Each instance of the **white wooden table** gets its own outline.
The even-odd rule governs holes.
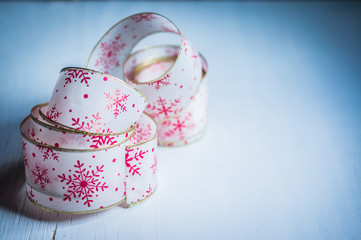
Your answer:
[[[0,107],[0,239],[361,239],[361,8],[361,3],[313,2],[302,3],[266,2],[176,2],[126,2],[57,2],[0,3],[0,64],[1,68]],[[169,17],[208,59],[210,84],[209,122],[207,135],[199,142],[183,148],[160,148],[159,153],[159,187],[157,193],[142,204],[129,209],[118,207],[99,213],[84,215],[66,215],[47,212],[32,205],[24,195],[24,171],[20,140],[19,127],[21,121],[35,104],[48,101],[60,69],[66,66],[84,66],[91,49],[103,33],[117,21],[131,14],[145,11],[154,11]]]

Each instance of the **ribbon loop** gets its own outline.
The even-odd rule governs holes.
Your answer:
[[[207,66],[205,60],[172,22],[163,16],[155,13],[141,13],[129,17],[117,23],[102,37],[91,53],[86,68],[67,67],[61,70],[49,103],[39,104],[32,109],[30,114],[20,125],[24,157],[26,181],[26,193],[33,203],[47,210],[65,213],[85,213],[103,210],[120,204],[124,207],[134,206],[151,196],[157,188],[157,145],[170,146],[187,144],[197,139],[203,134],[206,122],[207,108],[207,82],[206,78]],[[141,39],[158,32],[171,32],[179,37],[179,46],[155,46],[132,53],[132,50]]]
[[[161,15],[153,13],[143,13],[131,16],[119,22],[110,29],[101,39],[95,47],[89,59],[88,64],[90,68],[105,72],[121,78],[125,77],[128,83],[141,91],[148,97],[149,104],[145,111],[157,120],[156,121],[176,115],[176,111],[171,109],[174,104],[177,109],[181,109],[189,103],[196,92],[200,83],[202,72],[201,61],[197,52],[190,42],[170,20]],[[135,45],[142,39],[152,34],[160,32],[170,32],[179,36],[180,44],[178,47],[178,52],[174,52],[175,61],[161,75],[144,82],[136,81],[132,75],[133,69],[139,63],[140,59],[134,57],[132,61],[127,61],[127,59]],[[149,48],[151,49],[144,53],[150,55],[155,54],[159,55],[158,48]],[[141,55],[140,58],[144,60],[143,51],[136,55]],[[126,67],[123,71],[123,63],[128,62]]]
[[[168,92],[163,92],[163,85],[169,85],[170,83],[163,81],[155,82],[153,87],[157,90],[151,95],[158,97],[161,107],[156,107],[148,104],[146,109],[156,110],[150,115],[157,121],[158,129],[158,144],[164,146],[186,145],[198,139],[203,135],[206,124],[208,103],[208,99],[207,64],[204,57],[200,55],[202,66],[202,75],[201,82],[194,96],[192,96],[190,102],[182,108],[178,107],[177,101],[167,106],[168,99],[166,93]],[[143,82],[155,77],[169,67],[174,61],[179,50],[178,46],[154,46],[149,48],[143,49],[134,53],[129,56],[124,64],[124,70],[138,82]],[[167,115],[166,112],[172,112],[173,115]],[[180,90],[185,86],[179,85]],[[174,84],[179,84],[179,82]]]
[[[61,125],[85,132],[98,133],[120,133],[127,129],[139,119],[146,105],[147,101],[146,97],[140,92],[120,79],[91,70],[82,68],[66,68],[61,71],[53,93],[49,103],[49,106],[45,114],[47,118]]]

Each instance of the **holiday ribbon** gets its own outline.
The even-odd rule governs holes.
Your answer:
[[[188,144],[201,136],[206,122],[207,99],[206,62],[197,52],[191,44],[171,21],[161,15],[153,13],[141,13],[129,17],[116,24],[104,35],[93,50],[88,60],[87,68],[66,68],[61,71],[49,103],[41,104],[34,107],[28,117],[21,124],[21,129],[26,179],[26,191],[29,198],[33,203],[47,210],[66,213],[85,213],[103,210],[119,204],[125,207],[136,205],[152,195],[157,187],[157,135],[160,136],[158,144],[167,146]],[[132,53],[132,49],[142,39],[157,32],[168,32],[176,34],[180,41],[180,46],[158,46]]]
[[[152,112],[152,117],[159,120],[157,122],[158,130],[158,145],[167,146],[176,146],[188,144],[193,142],[200,138],[203,135],[206,124],[208,103],[208,92],[207,69],[208,67],[205,59],[200,53],[202,68],[202,77],[200,85],[197,91],[188,104],[182,109],[175,110],[176,115],[162,118],[159,114]],[[125,79],[129,81],[129,76],[137,82],[144,82],[148,79],[151,79],[161,74],[170,67],[175,61],[180,48],[176,46],[153,46],[148,48],[143,49],[131,54],[125,61],[124,65]],[[161,82],[156,82],[155,89],[157,90],[170,83],[161,80]],[[159,98],[163,97],[160,93]],[[174,85],[178,85],[177,81]],[[149,104],[146,108],[150,108]],[[181,89],[184,86],[180,85]],[[167,108],[165,105],[163,108]]]
[[[144,111],[155,119],[158,125],[158,144],[166,146],[187,144],[197,139],[202,135],[206,121],[207,97],[207,82],[202,80],[202,67],[206,70],[205,60],[201,60],[200,56],[191,43],[171,21],[164,16],[154,13],[143,13],[131,16],[120,21],[107,31],[92,51],[88,61],[87,67],[111,74],[120,78],[124,78],[130,84],[142,92],[150,101]],[[157,33],[173,33],[179,38],[179,46],[173,47],[154,47],[132,54],[132,50],[139,41],[148,36]],[[150,61],[153,61],[151,65],[158,64],[164,62],[162,70],[153,73],[146,71],[142,78],[136,78],[136,69]],[[194,102],[197,94],[201,96]],[[185,107],[189,107],[187,111],[182,111]]]
[[[66,68],[61,71],[50,102],[38,105],[33,108],[30,115],[21,124],[26,180],[26,189],[29,199],[37,205],[48,210],[66,213],[81,213],[99,211],[120,204],[124,202],[123,206],[131,206],[140,202],[151,195],[155,190],[157,185],[156,174],[157,161],[156,156],[157,147],[156,132],[156,124],[153,119],[146,114],[142,114],[147,102],[146,98],[137,90],[128,84],[109,75],[82,68]],[[71,81],[67,77],[72,76]],[[131,125],[135,120],[136,124]]]

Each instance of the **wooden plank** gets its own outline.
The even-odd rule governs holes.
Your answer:
[[[50,2],[6,3],[0,2],[0,64],[2,71],[0,94],[0,126],[2,133],[0,140],[0,239],[358,239],[361,235],[361,150],[360,145],[361,127],[360,69],[361,57],[361,3],[320,2],[316,3],[252,2],[154,2]],[[128,209],[118,207],[99,213],[84,215],[69,215],[46,212],[32,205],[24,195],[24,171],[19,130],[20,122],[35,104],[48,101],[60,69],[70,65],[83,66],[93,46],[107,29],[122,18],[140,11],[155,11],[171,18],[202,53],[206,56],[210,66],[210,91],[208,132],[201,141],[183,148],[159,148],[159,187],[156,194],[139,206]]]

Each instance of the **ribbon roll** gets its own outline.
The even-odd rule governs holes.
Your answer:
[[[30,115],[21,124],[26,180],[26,189],[29,199],[37,205],[47,210],[65,213],[84,213],[102,210],[122,203],[125,207],[134,205],[149,197],[155,190],[157,185],[156,174],[157,162],[156,155],[157,149],[156,124],[150,116],[142,113],[147,102],[145,97],[138,91],[125,82],[105,74],[82,68],[67,68],[62,70],[51,99],[51,103],[38,105],[33,108]],[[75,74],[71,82],[67,78],[70,69]],[[115,112],[115,110],[123,104],[123,111]],[[116,105],[107,105],[110,98]],[[88,83],[82,82],[85,75]],[[116,95],[109,96],[112,90]],[[136,124],[129,126],[136,120]]]
[[[158,113],[154,112],[150,115],[155,119],[161,119],[157,121],[158,131],[158,145],[167,146],[174,146],[188,144],[193,142],[200,138],[203,135],[206,124],[208,103],[208,93],[207,70],[208,66],[204,57],[200,55],[202,66],[202,78],[201,83],[197,91],[187,106],[182,109],[176,109],[175,111],[176,115],[168,118],[160,118]],[[124,71],[126,73],[126,80],[130,75],[137,82],[144,82],[161,74],[173,64],[179,51],[179,47],[175,46],[153,46],[136,52],[129,56],[124,63]],[[157,82],[157,88],[161,88],[161,82]],[[162,98],[162,94],[160,92],[157,97]],[[161,110],[167,107],[162,106]],[[146,109],[150,108],[149,104]],[[178,86],[178,83],[173,84]]]
[[[136,205],[151,196],[157,188],[157,145],[169,146],[182,145],[195,141],[204,133],[207,114],[207,65],[205,60],[194,48],[190,42],[169,19],[154,13],[141,13],[126,18],[115,25],[102,37],[93,50],[88,60],[87,68],[79,68],[71,67],[62,69],[49,102],[35,106],[28,117],[20,125],[24,157],[26,181],[26,192],[30,200],[38,206],[51,211],[66,213],[85,213],[103,210],[119,204],[124,207]],[[179,37],[179,46],[155,46],[132,53],[133,48],[143,38],[159,32],[169,32]]]
[[[204,113],[204,106],[199,107],[201,110],[199,117],[196,113],[193,117],[179,116],[179,113],[192,102],[196,95],[199,91],[202,80],[202,62],[199,55],[190,42],[170,20],[158,14],[152,13],[144,13],[131,16],[115,24],[100,40],[93,50],[88,61],[88,67],[111,74],[120,78],[124,77],[127,82],[145,94],[149,101],[145,111],[157,121],[159,129],[159,137],[161,137],[159,144],[169,146],[186,144],[193,141],[201,136],[200,131],[196,125],[204,125],[206,114]],[[180,43],[179,46],[166,48],[167,52],[161,52],[165,49],[155,48],[150,48],[146,51],[141,51],[131,58],[131,51],[140,40],[148,36],[160,32],[168,32],[178,35]],[[155,59],[153,57],[166,58],[163,70],[149,74],[145,74],[140,78],[135,78],[135,68],[139,68],[149,58]],[[207,88],[202,86],[202,96],[203,100],[198,100],[198,102],[204,101],[200,104],[206,105],[207,99],[206,94]],[[175,117],[180,121],[175,123],[168,119]],[[164,129],[167,124],[173,129]],[[193,104],[196,112],[199,108]],[[190,125],[185,126],[186,122],[191,122]],[[181,120],[185,117],[188,119]],[[164,126],[159,125],[161,122]],[[171,134],[175,136],[167,136]]]

